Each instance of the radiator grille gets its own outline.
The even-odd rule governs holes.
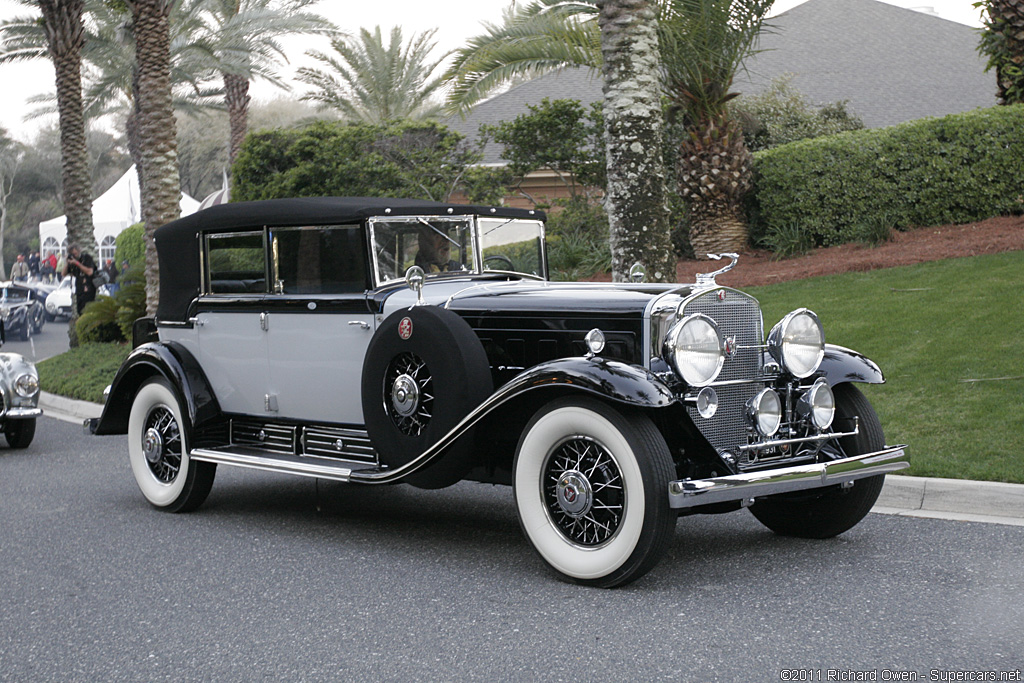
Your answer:
[[[713,386],[719,398],[719,408],[711,419],[702,419],[693,405],[687,405],[687,409],[694,423],[712,446],[719,450],[729,449],[736,455],[735,446],[747,443],[747,423],[745,415],[745,403],[764,388],[762,366],[763,323],[759,303],[751,297],[732,290],[713,290],[688,301],[682,315],[703,314],[715,320],[723,337],[734,337],[739,348],[734,358],[726,358],[722,371]],[[748,380],[743,384],[719,384],[738,380]]]

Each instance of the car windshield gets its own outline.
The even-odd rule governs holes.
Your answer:
[[[378,282],[383,283],[403,278],[407,270],[414,265],[420,266],[428,276],[442,274],[476,272],[472,230],[472,217],[432,217],[401,217],[372,220],[371,226],[373,238],[375,267]]]
[[[482,217],[478,219],[483,270],[508,271],[543,277],[543,244],[544,240],[543,223],[538,221],[515,219]]]
[[[29,296],[27,290],[15,287],[3,287],[0,291],[0,300],[9,303],[19,303],[28,300]]]

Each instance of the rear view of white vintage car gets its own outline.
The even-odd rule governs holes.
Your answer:
[[[392,199],[320,198],[241,203],[213,207],[160,228],[155,236],[162,266],[158,315],[136,322],[134,349],[112,384],[103,415],[91,425],[96,434],[127,434],[131,468],[146,500],[161,510],[184,512],[203,504],[220,464],[371,486],[404,484],[435,489],[465,480],[512,485],[522,530],[544,562],[567,580],[607,587],[629,583],[652,569],[667,549],[679,515],[746,509],[779,534],[823,539],[849,530],[868,513],[887,474],[910,465],[904,446],[886,446],[879,419],[856,384],[884,382],[878,365],[854,351],[825,343],[824,323],[809,309],[794,310],[765,334],[758,300],[715,282],[715,273],[683,285],[645,284],[640,271],[630,284],[548,282],[543,215],[534,211]]]

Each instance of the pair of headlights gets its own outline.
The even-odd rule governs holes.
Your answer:
[[[690,385],[696,387],[706,386],[716,379],[722,368],[726,355],[726,345],[715,321],[702,314],[692,314],[674,324],[667,334],[664,346],[665,357],[678,375]],[[817,370],[824,356],[824,331],[819,319],[814,313],[806,309],[799,309],[788,314],[768,334],[768,348],[771,355],[788,373],[800,379],[810,376]]]
[[[835,401],[833,392],[824,378],[819,378],[799,399],[796,407],[797,415],[819,431],[827,429],[833,421],[835,410]],[[748,401],[746,406],[747,418],[761,436],[770,437],[776,433],[781,425],[783,416],[783,408],[781,398],[774,389],[766,388],[756,396]]]

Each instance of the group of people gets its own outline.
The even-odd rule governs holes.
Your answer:
[[[62,266],[62,258],[58,258],[56,254],[51,254],[45,258],[41,258],[38,250],[27,254],[18,254],[10,274],[11,280],[22,281],[32,278],[48,282],[52,282]]]
[[[67,256],[51,253],[46,259],[41,259],[38,251],[30,253],[27,258],[24,254],[18,254],[9,274],[12,281],[26,281],[31,278],[49,282],[70,275],[74,278],[74,286],[78,313],[81,314],[85,305],[96,299],[98,282],[102,281],[115,287],[120,273],[113,260],[109,258],[103,268],[98,268],[91,255],[82,251],[78,244],[70,244],[67,250]],[[126,260],[122,265],[123,270],[127,270],[128,264]]]

